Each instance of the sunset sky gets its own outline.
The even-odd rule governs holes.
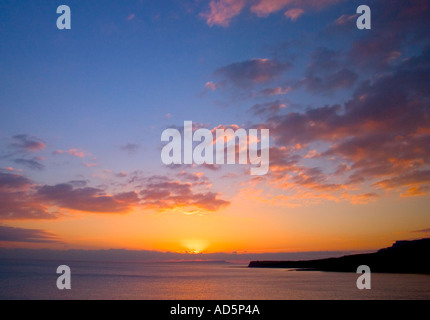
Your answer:
[[[202,0],[48,1],[1,1],[0,6],[0,248],[105,249],[153,250],[179,252],[291,252],[337,250],[370,250],[388,246],[395,240],[423,238],[430,234],[430,2],[425,0],[404,1],[281,0]],[[254,128],[270,130],[270,170],[265,176],[251,176],[250,165],[164,165],[161,160],[161,133],[168,128],[182,128],[185,121],[192,121],[196,128]],[[356,9],[361,4],[368,4],[372,13],[372,30],[358,30]],[[57,7],[63,3],[71,8],[71,30],[57,30]]]

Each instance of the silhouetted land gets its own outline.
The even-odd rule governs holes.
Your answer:
[[[337,258],[331,258],[314,260],[298,261],[251,261],[248,266],[252,268],[292,268],[313,270],[343,272],[356,272],[358,266],[363,265],[369,266],[372,272],[397,273],[417,273],[430,274],[430,261],[429,257],[430,251],[430,238],[408,241],[397,241],[390,247],[381,249],[374,253],[350,255]]]

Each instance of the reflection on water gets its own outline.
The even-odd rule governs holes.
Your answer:
[[[430,299],[430,275],[380,274],[372,274],[372,290],[357,290],[356,285],[357,274],[348,273],[306,271],[295,271],[283,269],[259,269],[230,264],[166,263],[134,263],[41,261],[9,260],[0,262],[0,299],[213,299],[286,300],[309,299]],[[70,265],[72,273],[72,290],[59,291],[56,287],[56,268],[62,264]]]

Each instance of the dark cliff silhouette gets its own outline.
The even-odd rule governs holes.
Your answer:
[[[397,241],[390,247],[382,249],[374,253],[350,255],[337,258],[331,258],[314,260],[298,261],[251,261],[248,266],[252,268],[289,268],[306,269],[324,271],[349,272],[356,272],[358,266],[363,265],[369,266],[372,272],[397,273],[419,273],[430,274],[430,261],[429,257],[430,251],[430,238],[407,241]]]

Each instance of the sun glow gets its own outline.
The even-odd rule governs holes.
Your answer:
[[[204,240],[198,239],[186,239],[188,240],[184,240],[181,242],[182,246],[186,248],[186,251],[184,252],[191,254],[198,254],[203,252],[208,246],[208,242]]]

